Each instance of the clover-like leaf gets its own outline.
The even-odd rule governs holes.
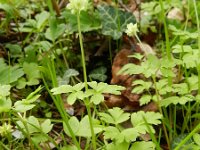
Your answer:
[[[91,99],[91,103],[92,102],[96,105],[97,105],[104,101],[104,96],[100,93],[94,93],[91,98],[90,101]]]
[[[87,115],[83,117],[79,123],[79,120],[75,117],[71,117],[69,120],[69,124],[73,132],[76,136],[87,137],[91,137],[91,132],[89,120],[88,116]],[[94,133],[96,134],[102,131],[103,129],[103,127],[99,125],[99,122],[97,120],[93,119],[93,123]],[[64,127],[64,130],[67,135],[71,136],[71,135],[68,128],[67,127],[65,123],[63,123]]]
[[[62,78],[60,77],[61,78],[57,78],[59,86],[69,84],[70,78],[75,76],[79,75],[79,72],[77,70],[73,69],[67,69],[64,74]]]
[[[37,118],[33,116],[30,116],[27,120],[28,124],[27,122],[28,132],[32,133],[39,132],[40,132],[39,128],[40,130],[40,124]]]
[[[111,114],[101,113],[98,114],[101,116],[101,119],[108,123],[111,123],[116,125],[123,122],[127,121],[130,117],[130,114],[128,113],[124,113],[124,111],[120,108],[116,107],[112,109],[110,109],[107,111]]]
[[[127,128],[129,129],[124,129],[120,134],[125,138],[123,139],[127,142],[132,142],[137,141],[135,140],[139,137],[140,133],[136,130],[138,129],[132,128]]]
[[[119,129],[115,127],[111,126],[107,126],[109,127],[105,127],[104,131],[105,131],[103,134],[105,139],[109,139],[114,140],[120,133]]]
[[[78,119],[77,118],[73,116],[73,117],[70,118],[68,122],[71,129],[75,135],[76,135],[79,129],[80,124]],[[63,122],[63,127],[64,131],[68,136],[72,136],[66,124]]]
[[[53,124],[51,124],[51,120],[50,119],[46,119],[45,121],[41,123],[41,129],[44,133],[48,133],[52,130],[53,126]]]
[[[103,66],[98,68],[97,68],[92,71],[89,75],[89,77],[91,77],[93,79],[98,80],[102,82],[103,82],[107,79],[107,75],[105,75],[105,74],[107,70],[107,68]]]

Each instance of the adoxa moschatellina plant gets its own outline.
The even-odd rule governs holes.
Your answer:
[[[77,16],[78,30],[79,40],[81,51],[82,64],[84,77],[85,88],[86,92],[88,89],[87,80],[87,76],[85,60],[85,55],[83,46],[83,42],[81,30],[80,23],[80,15],[81,11],[87,11],[89,9],[90,5],[89,1],[87,0],[69,0],[70,3],[67,6],[67,8],[71,10],[71,13],[76,14]],[[88,98],[86,98],[85,103],[87,109],[89,120],[91,132],[92,138],[93,148],[96,149],[96,144],[94,131],[92,121],[92,117],[90,116],[92,116],[90,108],[90,104]]]

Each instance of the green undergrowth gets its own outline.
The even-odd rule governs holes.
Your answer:
[[[0,149],[11,150],[34,149],[87,150],[158,150],[167,149],[174,150],[189,149],[200,150],[200,125],[199,121],[200,113],[200,31],[199,18],[200,2],[195,0],[174,0],[145,1],[135,4],[134,14],[131,1],[125,0],[114,0],[110,2],[100,2],[85,0],[71,0],[67,1],[49,0],[44,1],[40,0],[35,1],[17,0],[0,0]],[[141,95],[138,99],[140,110],[134,111],[118,107],[108,108],[105,102],[108,95],[119,97],[126,88],[120,85],[110,84],[112,66],[114,57],[123,47],[127,47],[134,52],[128,58],[134,58],[138,63],[130,63],[123,65],[117,75],[124,75],[136,78],[131,85],[131,93]],[[150,41],[154,54],[136,52],[138,42],[142,51],[147,51],[142,43]],[[142,111],[142,108],[151,104],[157,107],[152,111]],[[151,41],[155,35],[155,40]]]

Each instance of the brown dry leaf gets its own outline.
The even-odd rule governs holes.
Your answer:
[[[124,65],[129,63],[140,64],[140,61],[134,58],[127,57],[130,55],[134,55],[132,54],[136,53],[131,50],[127,49],[123,49],[117,53],[114,59],[112,69],[112,75],[111,84],[121,85],[122,86],[126,87],[126,90],[122,91],[122,94],[117,96],[115,95],[106,95],[105,98],[105,104],[109,107],[119,107],[123,108],[128,111],[136,111],[140,110],[149,111],[157,111],[157,107],[155,103],[153,102],[141,107],[139,104],[139,100],[141,96],[142,95],[136,94],[135,94],[131,92],[133,87],[132,86],[133,81],[138,79],[142,79],[144,77],[141,75],[136,75],[132,76],[128,75],[119,75],[117,74],[118,72]],[[141,52],[141,48],[138,46],[136,46],[136,52],[145,53],[154,53],[150,46],[148,45],[143,44],[144,52]]]
[[[168,19],[170,19],[182,21],[184,20],[184,16],[182,11],[180,10],[182,9],[176,8],[172,8],[174,9],[170,10],[167,16]]]

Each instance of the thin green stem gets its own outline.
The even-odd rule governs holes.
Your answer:
[[[161,13],[163,21],[165,34],[166,46],[166,50],[168,59],[171,60],[171,56],[170,47],[169,37],[167,25],[165,17],[164,7],[163,4],[163,0],[159,0],[161,8]]]
[[[162,108],[160,106],[160,102],[159,93],[157,88],[156,79],[155,75],[152,75],[152,77],[155,88],[157,101],[157,105],[160,113],[163,115]],[[170,141],[167,131],[164,121],[163,123],[163,127],[164,133],[168,146],[169,148],[170,146]]]
[[[80,22],[80,11],[77,15],[78,28],[79,40],[81,51],[82,64],[83,70],[84,80],[85,86],[85,90],[88,91],[87,76],[86,68],[85,59],[85,55],[83,45],[82,35],[81,31]],[[88,114],[88,115],[90,126],[92,138],[92,141],[93,149],[96,150],[96,140],[93,127],[92,118],[91,112],[89,99],[87,98],[86,97],[85,103]]]
[[[43,76],[42,75],[43,82],[48,92],[53,100],[53,101],[61,116],[69,131],[73,141],[76,146],[78,150],[81,150],[80,146],[71,128],[69,124],[69,121],[66,111],[65,111],[63,102],[60,96],[59,95],[57,96],[53,96]],[[52,80],[53,87],[56,87],[57,85],[56,75],[55,68],[53,60],[49,60],[49,58],[47,58],[47,66],[50,76],[50,77]]]
[[[192,130],[193,131],[189,133],[188,136],[187,136],[177,145],[179,146],[175,146],[177,147],[173,150],[180,150],[181,146],[183,146],[195,133],[199,131],[200,127],[200,123]]]
[[[198,37],[198,41],[199,55],[199,59],[200,57],[200,28],[199,30],[200,27],[198,15],[198,11],[196,6],[197,4],[196,5],[196,0],[193,0],[194,9],[196,18],[197,26]],[[198,62],[197,63],[198,80],[198,94],[200,94],[200,63]]]

